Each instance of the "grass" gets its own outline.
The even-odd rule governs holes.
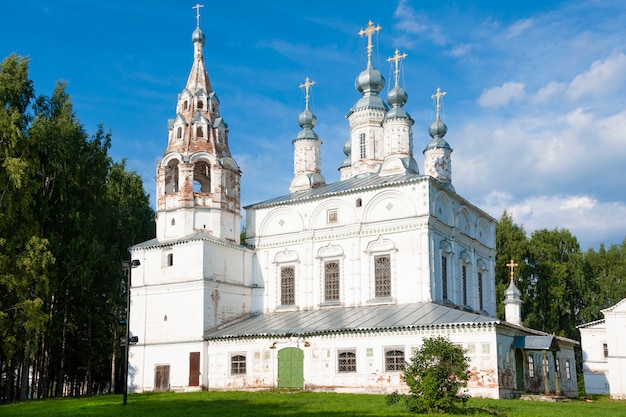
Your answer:
[[[308,392],[288,392],[273,390],[253,392],[234,391],[222,392],[172,393],[150,393],[129,395],[127,406],[122,405],[122,395],[109,395],[69,399],[50,399],[42,401],[31,401],[0,406],[0,417],[116,416],[121,417],[211,416],[264,417],[268,416],[333,417],[366,416],[391,416],[395,417],[416,416],[407,411],[399,404],[388,406],[384,395],[318,393]],[[626,416],[626,401],[611,400],[607,397],[597,397],[591,402],[576,400],[555,403],[515,400],[491,400],[472,398],[468,403],[466,415],[483,416],[524,417],[560,416],[579,417]]]

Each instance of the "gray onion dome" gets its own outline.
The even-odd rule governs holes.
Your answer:
[[[387,101],[390,106],[403,106],[407,103],[408,99],[408,95],[405,90],[400,87],[397,84],[393,89],[388,92],[387,97]]]
[[[370,93],[377,94],[382,91],[385,85],[385,79],[381,72],[376,69],[369,64],[368,67],[358,75],[354,82],[356,90],[361,94],[366,93],[366,94]]]
[[[443,139],[447,131],[447,126],[438,118],[429,126],[429,135],[433,138],[427,145],[424,150],[424,152],[430,149],[443,148],[452,149],[445,139]]]
[[[318,139],[317,134],[312,130],[315,125],[316,121],[316,117],[307,107],[298,117],[298,122],[301,129],[297,136],[295,140],[306,139]]]
[[[307,107],[298,117],[298,121],[299,125],[301,128],[308,127],[312,128],[315,126],[316,122],[316,117]]]
[[[439,119],[438,119],[432,123],[429,128],[429,135],[433,138],[443,138],[447,132],[447,126]]]
[[[203,32],[198,25],[192,34],[192,41],[193,43],[200,42],[203,46],[205,43],[205,36]]]

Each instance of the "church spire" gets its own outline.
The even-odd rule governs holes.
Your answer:
[[[321,173],[320,150],[322,142],[313,130],[316,122],[316,118],[309,108],[310,91],[315,82],[306,77],[305,82],[298,87],[305,89],[305,110],[298,116],[298,123],[302,129],[292,143],[294,147],[294,177],[289,188],[291,192],[299,191],[317,187],[326,183]]]
[[[339,168],[341,181],[359,175],[364,175],[378,173],[384,158],[383,149],[383,134],[382,121],[388,108],[379,95],[385,85],[385,79],[379,70],[375,69],[372,63],[372,52],[374,47],[372,40],[373,35],[381,30],[381,27],[369,21],[366,28],[359,31],[358,35],[367,37],[367,66],[357,77],[354,82],[355,88],[362,96],[352,107],[347,115],[350,123],[350,143],[343,147],[347,157]]]
[[[214,237],[234,242],[239,242],[240,218],[240,169],[230,155],[227,125],[220,114],[219,101],[211,86],[205,65],[203,50],[206,39],[200,25],[200,14],[201,4],[195,4],[196,27],[192,34],[192,40],[194,51],[193,62],[186,85],[179,94],[176,107],[176,117],[168,121],[168,145],[164,156],[157,168],[157,240],[180,238],[201,231],[208,233]]]
[[[403,106],[407,103],[408,95],[403,88],[399,86],[400,70],[400,61],[409,56],[405,53],[400,54],[399,50],[396,49],[393,57],[388,58],[387,61],[395,65],[394,77],[396,86],[387,93],[387,102],[391,107],[385,114],[382,124],[383,128],[384,146],[384,150],[383,155],[384,159],[380,171],[380,175],[410,174],[419,174],[419,170],[416,162],[412,154],[412,126],[414,122]]]
[[[436,102],[436,120],[429,126],[429,134],[432,138],[425,148],[423,152],[425,156],[425,173],[430,175],[450,190],[454,191],[451,181],[451,155],[452,149],[449,144],[445,141],[444,137],[447,132],[447,127],[441,119],[441,105],[443,97],[447,94],[438,87],[435,93],[431,97]]]
[[[515,268],[519,265],[512,260],[505,265],[510,268],[510,283],[508,287],[505,291],[505,299],[503,302],[505,305],[505,320],[510,323],[520,326],[522,325],[521,314],[521,306],[522,302],[520,297],[521,293],[515,284]]]

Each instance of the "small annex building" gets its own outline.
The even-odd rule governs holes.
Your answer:
[[[438,112],[445,92],[435,90],[436,118],[427,130],[431,138],[416,135],[424,154],[424,175],[414,158],[413,120],[404,107],[409,97],[399,83],[399,61],[407,56],[396,53],[390,60],[396,63],[395,80],[384,101],[380,94],[386,85],[383,75],[372,64],[372,35],[381,28],[371,22],[360,32],[368,38],[366,66],[354,80],[358,96],[346,115],[351,130],[343,149],[345,158],[339,169],[340,181],[327,184],[321,171],[320,149],[322,142],[314,130],[316,118],[309,108],[310,79],[305,79],[306,100],[294,138],[294,175],[287,194],[246,207],[246,244],[240,243],[240,169],[229,151],[229,129],[220,112],[220,102],[208,78],[203,52],[206,39],[198,23],[192,35],[194,57],[190,75],[177,100],[175,117],[169,121],[167,149],[157,168],[156,238],[130,247],[131,259],[141,261],[132,271],[130,331],[139,341],[130,347],[128,383],[131,391],[259,389],[277,387],[344,392],[383,393],[406,390],[401,369],[426,337],[443,336],[467,350],[472,372],[468,388],[471,395],[494,398],[511,398],[527,392],[577,396],[573,340],[553,336],[521,326],[520,293],[512,279],[504,300],[497,298],[495,284],[495,219],[457,193],[452,184],[451,147],[444,138],[448,129]],[[505,301],[507,320],[496,319],[496,304]]]
[[[609,394],[612,399],[626,399],[626,346],[624,342],[624,336],[626,332],[626,299],[622,299],[620,302],[602,311],[604,319],[599,320],[582,325],[578,327],[581,334],[581,344],[583,359],[583,369],[585,389],[587,394]]]

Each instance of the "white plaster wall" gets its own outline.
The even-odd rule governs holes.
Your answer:
[[[407,388],[399,371],[385,371],[385,351],[390,348],[403,350],[407,362],[415,350],[421,346],[423,338],[441,335],[448,337],[453,342],[465,348],[470,345],[476,347],[476,354],[470,354],[470,366],[474,375],[468,386],[470,395],[493,398],[498,398],[499,392],[497,373],[497,353],[495,331],[493,327],[461,328],[443,328],[438,329],[379,332],[364,332],[347,335],[332,335],[298,338],[253,339],[209,342],[209,389],[256,388],[269,388],[277,386],[278,363],[276,354],[285,347],[294,347],[304,350],[304,384],[307,389],[341,392],[376,393],[406,392]],[[345,349],[356,352],[357,373],[340,373],[337,369],[337,354]],[[230,357],[235,354],[247,355],[247,371],[245,376],[230,376]]]
[[[131,346],[129,354],[129,373],[128,386],[130,392],[154,391],[155,370],[157,365],[170,365],[170,389],[174,391],[181,391],[200,390],[202,387],[189,387],[189,353],[194,352],[201,352],[200,369],[200,386],[206,378],[203,371],[204,367],[205,355],[202,341],[195,342],[160,344],[139,344]]]
[[[586,328],[580,328],[581,338],[581,346],[583,358],[583,370],[585,387],[585,391],[589,394],[609,394],[609,366],[608,359],[604,357],[604,351],[603,347],[604,343],[608,343],[607,338],[606,329],[604,323],[600,323]]]

